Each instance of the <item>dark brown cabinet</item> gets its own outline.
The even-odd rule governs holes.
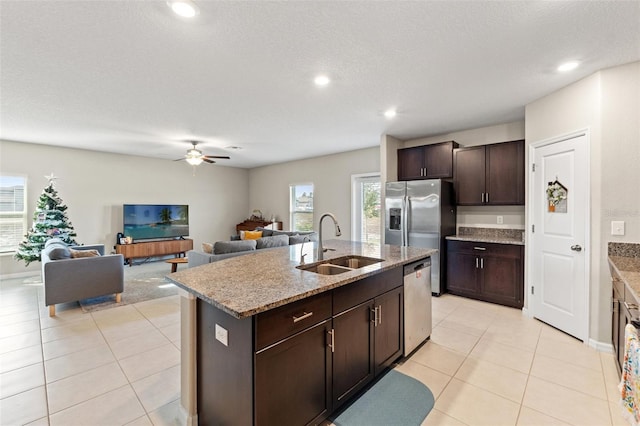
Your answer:
[[[218,424],[295,425],[318,424],[369,384],[402,354],[403,332],[403,274],[400,266],[340,287],[243,319],[237,319],[206,302],[198,300],[197,318],[198,342],[198,417],[200,424]],[[225,339],[218,336],[219,327],[228,331]]]
[[[450,293],[463,296],[519,308],[523,307],[524,285],[523,246],[517,245],[472,242],[447,240],[447,289]]]
[[[632,319],[637,317],[639,313],[639,303],[630,291],[626,290],[624,284],[619,278],[614,276],[612,286],[612,341],[616,358],[616,363],[619,371],[621,371],[624,359],[625,339],[625,328],[627,324],[631,323]]]
[[[456,149],[454,153],[454,184],[456,196],[456,204],[461,205],[524,205],[524,140]]]
[[[256,364],[255,378],[256,394],[255,403],[256,419],[260,419],[259,424],[272,425],[305,425],[319,421],[328,415],[331,405],[331,383],[330,379],[332,356],[330,348],[327,344],[327,336],[330,332],[330,321],[326,321],[287,339],[256,354]]]
[[[453,150],[459,146],[455,141],[448,141],[439,143],[400,149],[397,151],[398,159],[398,180],[402,181],[411,180],[446,178],[453,178]]]

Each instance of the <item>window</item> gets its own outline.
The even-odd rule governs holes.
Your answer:
[[[306,184],[290,185],[290,227],[292,231],[309,231],[313,230],[313,193],[314,187],[312,183]]]
[[[26,178],[15,176],[0,176],[0,253],[8,253],[16,251],[26,232],[27,223],[26,198]]]
[[[381,186],[380,175],[376,173],[375,174],[353,175],[352,178],[352,239],[355,241],[360,241],[368,243],[380,244],[381,240]]]

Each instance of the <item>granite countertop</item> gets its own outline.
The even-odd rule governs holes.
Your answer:
[[[471,227],[459,226],[456,236],[447,236],[446,239],[460,241],[467,241],[483,243],[514,244],[512,245],[524,245],[523,236],[525,231],[521,229],[499,228],[493,228]]]
[[[323,275],[298,269],[302,244],[263,250],[180,271],[166,276],[172,282],[201,299],[237,318],[245,318],[361,279],[404,264],[430,256],[438,250],[410,247],[403,247],[387,245],[382,246],[342,240],[329,240],[324,242],[324,248],[336,249],[324,254],[324,260],[350,255],[356,255],[384,259],[382,262],[337,275]],[[315,251],[316,243],[304,243],[306,265],[317,262]]]
[[[636,299],[640,299],[640,244],[628,243],[608,243],[608,260],[612,277],[621,280],[628,288],[634,292]]]

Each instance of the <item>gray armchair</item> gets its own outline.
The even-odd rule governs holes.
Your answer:
[[[55,304],[81,300],[113,293],[118,304],[121,300],[121,294],[124,289],[124,259],[122,255],[104,255],[104,245],[76,246],[68,247],[58,239],[52,239],[46,242],[45,249],[41,252],[42,268],[42,273],[44,285],[45,305],[49,307],[49,316],[55,316]],[[73,251],[97,250],[100,256],[70,258]]]

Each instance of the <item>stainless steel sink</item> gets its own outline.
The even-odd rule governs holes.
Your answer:
[[[322,264],[308,265],[303,265],[296,267],[299,269],[320,274],[325,275],[335,275],[347,272],[354,270],[351,268],[335,265],[328,263],[320,263]]]
[[[382,262],[384,260],[382,259],[373,258],[361,256],[353,255],[351,256],[346,256],[327,260],[326,262],[336,265],[350,268],[355,269],[361,268],[378,263]]]
[[[345,256],[333,259],[326,260],[320,263],[296,266],[299,269],[324,275],[336,275],[378,263],[384,261],[381,259],[374,258],[352,255],[354,256]]]

